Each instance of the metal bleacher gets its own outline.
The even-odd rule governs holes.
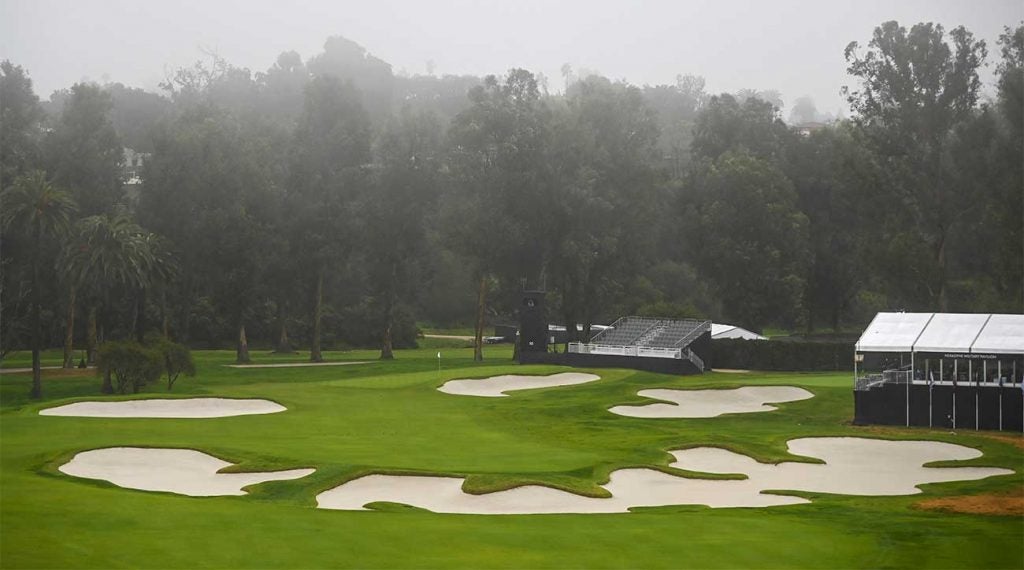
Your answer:
[[[704,362],[689,348],[690,344],[704,333],[710,331],[711,322],[692,319],[662,319],[646,317],[629,316],[620,318],[607,329],[594,336],[589,343],[571,343],[570,352],[594,354],[612,354],[630,356],[684,359],[690,360],[701,370],[705,369]]]

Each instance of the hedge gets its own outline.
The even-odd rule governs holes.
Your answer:
[[[732,339],[712,340],[711,357],[712,368],[731,369],[797,371],[853,370],[853,359],[854,345],[850,343],[817,342],[767,341]]]

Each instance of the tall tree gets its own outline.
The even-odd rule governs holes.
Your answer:
[[[422,271],[420,260],[426,257],[428,223],[436,206],[441,164],[440,147],[440,127],[432,115],[414,114],[406,108],[386,129],[378,146],[379,161],[374,185],[361,202],[359,208],[364,247],[370,271],[370,278],[381,321],[381,359],[392,359],[397,309],[406,303],[414,292],[413,287]]]
[[[0,64],[0,122],[3,126],[0,130],[0,189],[8,188],[19,175],[39,166],[40,155],[41,121],[44,115],[38,96],[34,93],[31,80],[25,70],[5,59]]]
[[[730,151],[696,174],[688,192],[683,194],[683,222],[688,229],[688,247],[698,268],[716,287],[728,317],[745,326],[760,328],[770,324],[792,326],[800,317],[807,253],[807,219],[797,206],[797,196],[788,178],[770,162],[741,151]]]
[[[365,183],[364,166],[370,163],[370,125],[356,89],[332,76],[313,78],[306,90],[306,100],[295,135],[287,203],[295,223],[294,238],[299,247],[303,267],[302,271],[313,290],[311,323],[312,333],[310,359],[315,362],[322,361],[321,328],[324,306],[324,283],[332,269],[343,266],[352,250],[353,204]]]
[[[42,120],[44,112],[32,87],[32,82],[23,68],[5,60],[0,63],[0,190],[11,187],[17,178],[41,166],[41,140],[43,136]],[[32,295],[30,259],[32,246],[30,237],[5,232],[0,260],[0,334],[4,340],[0,353],[5,353],[20,345],[24,346],[26,338],[31,332]]]
[[[551,186],[548,208],[555,212],[555,222],[545,239],[555,244],[550,271],[559,289],[559,298],[568,340],[576,340],[577,324],[583,324],[583,335],[589,339],[589,330],[600,308],[616,302],[627,283],[646,263],[655,243],[660,197],[656,194],[657,180],[653,166],[659,134],[656,114],[646,103],[641,90],[623,83],[613,83],[603,77],[591,76],[576,84],[565,111],[555,124],[556,138],[549,158],[559,183]]]
[[[474,360],[481,360],[488,288],[495,277],[505,277],[517,282],[522,279],[535,286],[540,282],[550,246],[543,229],[552,227],[547,221],[546,197],[550,195],[550,178],[547,173],[548,110],[541,101],[535,77],[526,70],[513,69],[503,78],[488,75],[483,84],[469,91],[471,106],[454,119],[449,131],[449,162],[453,187],[446,200],[443,225],[448,245],[472,261],[477,293]],[[499,236],[498,240],[485,240],[488,235]]]
[[[40,292],[41,284],[40,270],[43,260],[44,240],[54,239],[66,234],[75,210],[74,201],[68,193],[55,187],[43,171],[36,170],[21,176],[0,195],[0,201],[3,205],[1,222],[4,230],[23,233],[28,236],[32,243],[29,255],[31,269],[32,359],[32,380],[31,397],[40,398],[42,394],[40,354],[43,347],[41,309],[42,300]]]
[[[861,83],[854,89],[844,88],[858,125],[864,130],[891,177],[887,184],[900,199],[919,239],[931,250],[931,271],[923,277],[931,294],[931,302],[944,312],[948,307],[947,284],[947,251],[953,230],[977,202],[973,193],[953,182],[947,157],[955,127],[970,117],[974,110],[980,86],[978,71],[987,54],[986,45],[961,26],[949,32],[950,44],[943,26],[930,23],[915,24],[909,31],[893,20],[876,28],[866,51],[861,55],[858,42],[851,42],[845,50],[848,72]]]
[[[143,231],[129,216],[128,211],[120,210],[112,213],[87,217],[77,222],[72,238],[68,241],[60,261],[71,291],[67,331],[72,331],[75,300],[79,291],[88,304],[88,352],[90,362],[94,362],[97,352],[97,325],[98,305],[110,303],[112,295],[134,296],[162,276],[163,268],[154,236]],[[73,339],[70,334],[65,346],[65,359],[69,358]],[[110,393],[110,387],[105,384],[104,391]]]
[[[741,101],[728,93],[710,97],[697,119],[692,142],[692,151],[696,159],[714,159],[731,150],[743,150],[759,158],[774,159],[778,158],[792,135],[779,117],[777,108],[770,103],[753,96]]]
[[[81,83],[73,86],[58,121],[46,141],[46,154],[55,182],[71,191],[79,206],[81,215],[92,215],[109,211],[123,196],[122,175],[123,147],[111,121],[112,97],[97,85]]]

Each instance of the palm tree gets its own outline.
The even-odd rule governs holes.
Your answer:
[[[0,193],[0,202],[4,206],[0,210],[0,221],[5,229],[26,232],[30,237],[32,248],[30,263],[31,271],[32,369],[32,386],[30,394],[32,398],[40,398],[42,394],[40,356],[42,338],[39,266],[44,239],[59,236],[66,232],[70,225],[71,218],[76,208],[74,201],[68,193],[54,187],[43,171],[36,170],[18,177],[12,186]]]
[[[82,219],[76,226],[75,238],[66,250],[63,262],[69,282],[73,287],[84,290],[89,300],[88,351],[90,362],[95,358],[97,343],[97,304],[109,297],[109,292],[118,288],[135,292],[145,289],[155,277],[164,275],[160,260],[154,251],[155,237],[145,232],[123,210],[112,213],[92,216]],[[104,393],[113,392],[108,379],[104,378]]]

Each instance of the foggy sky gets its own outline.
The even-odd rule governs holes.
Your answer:
[[[203,58],[203,49],[215,51],[234,65],[257,71],[267,70],[281,51],[296,50],[306,59],[321,51],[326,37],[339,34],[362,44],[368,51],[393,65],[395,73],[424,74],[431,59],[437,74],[500,74],[515,66],[546,74],[551,91],[561,91],[563,83],[560,67],[564,63],[639,85],[673,83],[677,74],[703,75],[710,93],[748,88],[780,90],[787,105],[803,94],[813,97],[820,111],[849,114],[838,90],[850,81],[842,52],[850,40],[866,45],[875,26],[893,18],[907,27],[921,21],[935,21],[949,29],[961,23],[989,45],[989,66],[981,78],[990,85],[998,51],[995,41],[1004,26],[1015,26],[1024,19],[1024,3],[1017,0],[872,0],[837,2],[805,0],[737,1],[714,0],[609,2],[517,0],[490,2],[466,0],[420,2],[389,0],[346,1],[278,0],[0,0],[0,57],[26,67],[41,98],[81,80],[115,81],[152,90],[170,71]]]

